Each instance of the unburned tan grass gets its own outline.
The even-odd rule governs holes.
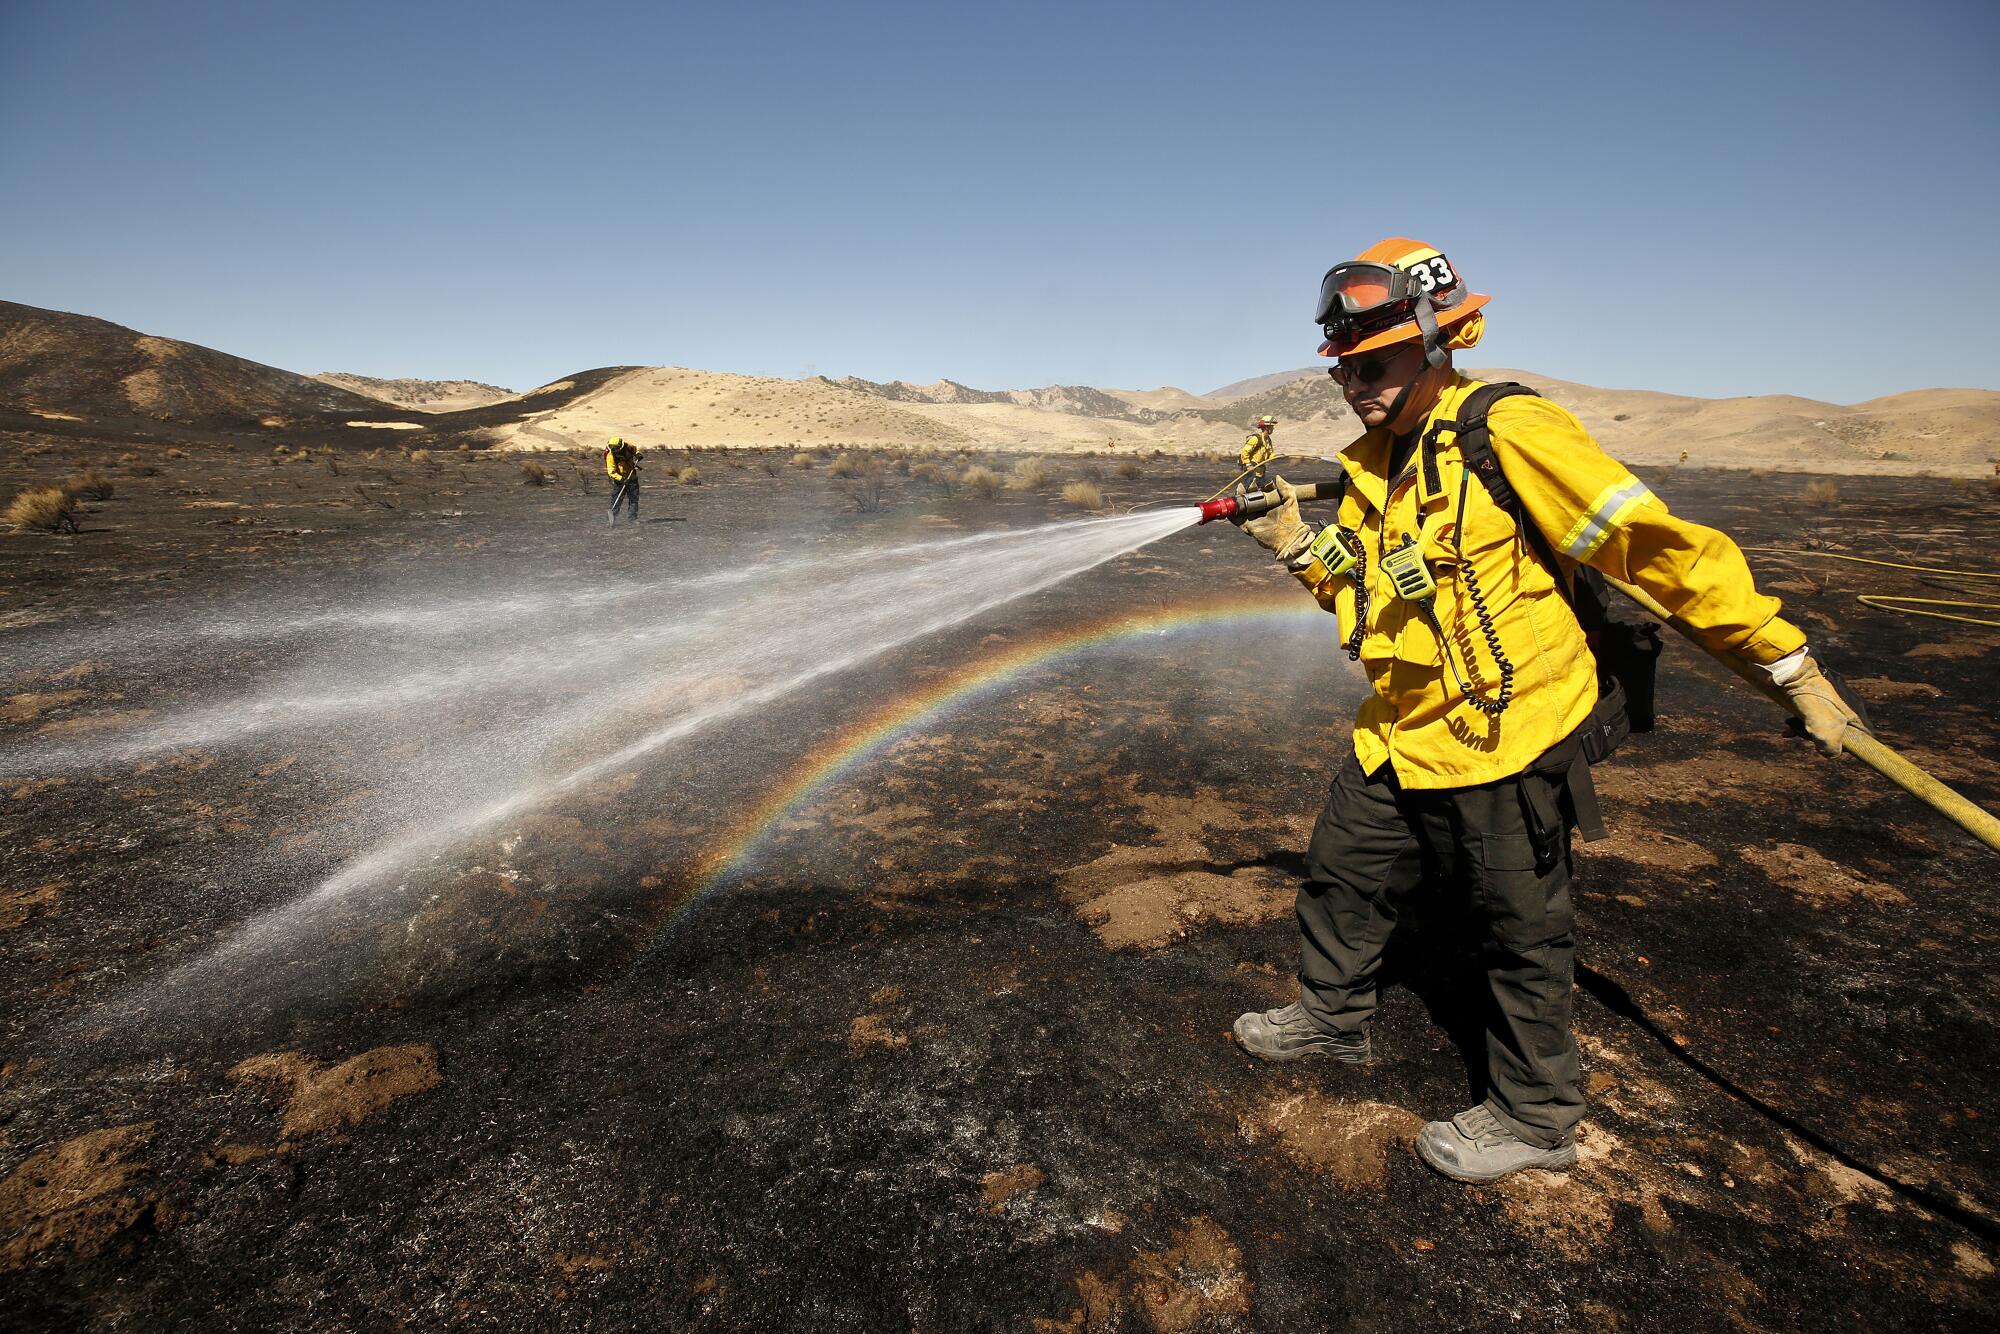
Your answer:
[[[1095,510],[1103,508],[1104,500],[1101,490],[1091,482],[1077,481],[1065,485],[1062,491],[1062,498],[1066,503],[1083,508]]]
[[[74,497],[60,487],[28,488],[17,494],[0,517],[13,529],[57,533],[78,531],[76,503]]]
[[[1038,490],[1048,485],[1051,479],[1048,467],[1042,459],[1033,457],[1017,461],[1011,470],[1006,483],[1009,489],[1025,491]]]
[[[1002,481],[998,474],[983,466],[974,466],[967,469],[960,479],[962,486],[984,500],[992,500],[1002,488]]]
[[[61,489],[78,498],[96,501],[105,501],[111,499],[115,493],[114,483],[93,468],[65,479]]]

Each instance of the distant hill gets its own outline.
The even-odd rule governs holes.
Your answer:
[[[1208,399],[1175,386],[1163,386],[1152,390],[1106,389],[1104,392],[1123,400],[1136,408],[1165,412],[1192,410],[1211,405]]]
[[[1135,404],[1128,396],[1087,386],[1059,385],[1024,390],[980,391],[945,378],[928,385],[916,385],[901,381],[878,383],[850,376],[824,383],[900,402],[942,404],[1009,404],[1083,416],[1139,421],[1160,420],[1172,414],[1154,407]]]
[[[1327,362],[1318,366],[1278,372],[1238,381],[1209,392],[1205,397],[1215,403],[1246,398],[1272,391],[1293,380],[1324,374]]]
[[[843,449],[887,446],[936,451],[1098,452],[1232,455],[1255,415],[1276,416],[1282,467],[1331,458],[1359,434],[1359,426],[1320,366],[1256,377],[1204,397],[1178,390],[1116,391],[1073,385],[982,391],[955,381],[788,380],[673,367],[613,366],[581,371],[518,395],[472,381],[385,380],[334,374],[317,379],[88,317],[0,302],[0,426],[57,433],[182,438],[210,431],[274,429],[329,443],[380,437],[379,427],[397,427],[398,439],[530,449],[595,448],[610,434],[630,434],[642,444]],[[1759,467],[1828,472],[1989,474],[2000,455],[2000,391],[1921,389],[1846,406],[1781,395],[1706,399],[1634,389],[1605,389],[1514,370],[1483,370],[1480,378],[1522,380],[1572,411],[1608,450],[1629,462]]]
[[[1303,373],[1291,372],[1240,382],[1246,384],[1265,383],[1258,391],[1228,399],[1222,406],[1200,408],[1196,414],[1209,421],[1247,429],[1247,424],[1258,416],[1269,415],[1278,419],[1281,433],[1288,425],[1295,430],[1299,423],[1316,418],[1330,424],[1336,423],[1351,436],[1357,425],[1322,366]]]
[[[1467,371],[1483,380],[1511,380],[1526,384],[1572,410],[1606,450],[1627,461],[1668,463],[1686,452],[1690,462],[1705,466],[1777,467],[1830,472],[1888,472],[1935,471],[1965,475],[1986,474],[2000,454],[2000,390],[1934,389],[1908,392],[1849,406],[1787,395],[1761,395],[1708,399],[1632,389],[1604,389],[1513,369],[1491,368]]]
[[[429,380],[406,378],[384,379],[349,373],[321,372],[310,378],[400,407],[426,412],[449,412],[482,406],[514,396],[512,390],[472,380]]]
[[[388,416],[382,402],[314,379],[185,342],[148,335],[100,319],[0,301],[0,406],[40,416],[110,422],[137,420],[200,426],[277,425]]]

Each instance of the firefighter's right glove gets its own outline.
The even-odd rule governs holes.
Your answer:
[[[1870,730],[1867,721],[1843,699],[1834,681],[1822,672],[1810,654],[1806,654],[1791,674],[1778,683],[1788,696],[1798,713],[1806,731],[1825,754],[1833,756],[1843,753],[1843,736],[1850,727],[1865,733]]]
[[[1295,489],[1279,475],[1273,482],[1273,491],[1282,498],[1282,503],[1263,514],[1240,522],[1241,527],[1282,562],[1288,561],[1305,549],[1312,539],[1314,533],[1302,520]]]

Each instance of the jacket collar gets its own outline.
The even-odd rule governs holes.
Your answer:
[[[1339,460],[1348,476],[1350,483],[1378,513],[1386,511],[1391,478],[1386,476],[1393,438],[1385,428],[1374,428],[1364,433],[1342,451]],[[1419,440],[1440,420],[1452,418],[1467,395],[1481,383],[1461,374],[1446,388],[1418,428]],[[1420,506],[1433,498],[1419,465],[1417,483]]]

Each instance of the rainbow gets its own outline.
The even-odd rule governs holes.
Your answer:
[[[1039,636],[1002,649],[922,687],[847,728],[819,748],[787,781],[751,810],[703,863],[695,892],[671,914],[676,917],[726,884],[778,824],[848,771],[902,738],[922,731],[956,708],[999,689],[1025,673],[1078,656],[1149,637],[1225,632],[1300,631],[1322,625],[1331,636],[1333,623],[1319,607],[1295,595],[1181,603],[1144,613],[1129,612]]]

